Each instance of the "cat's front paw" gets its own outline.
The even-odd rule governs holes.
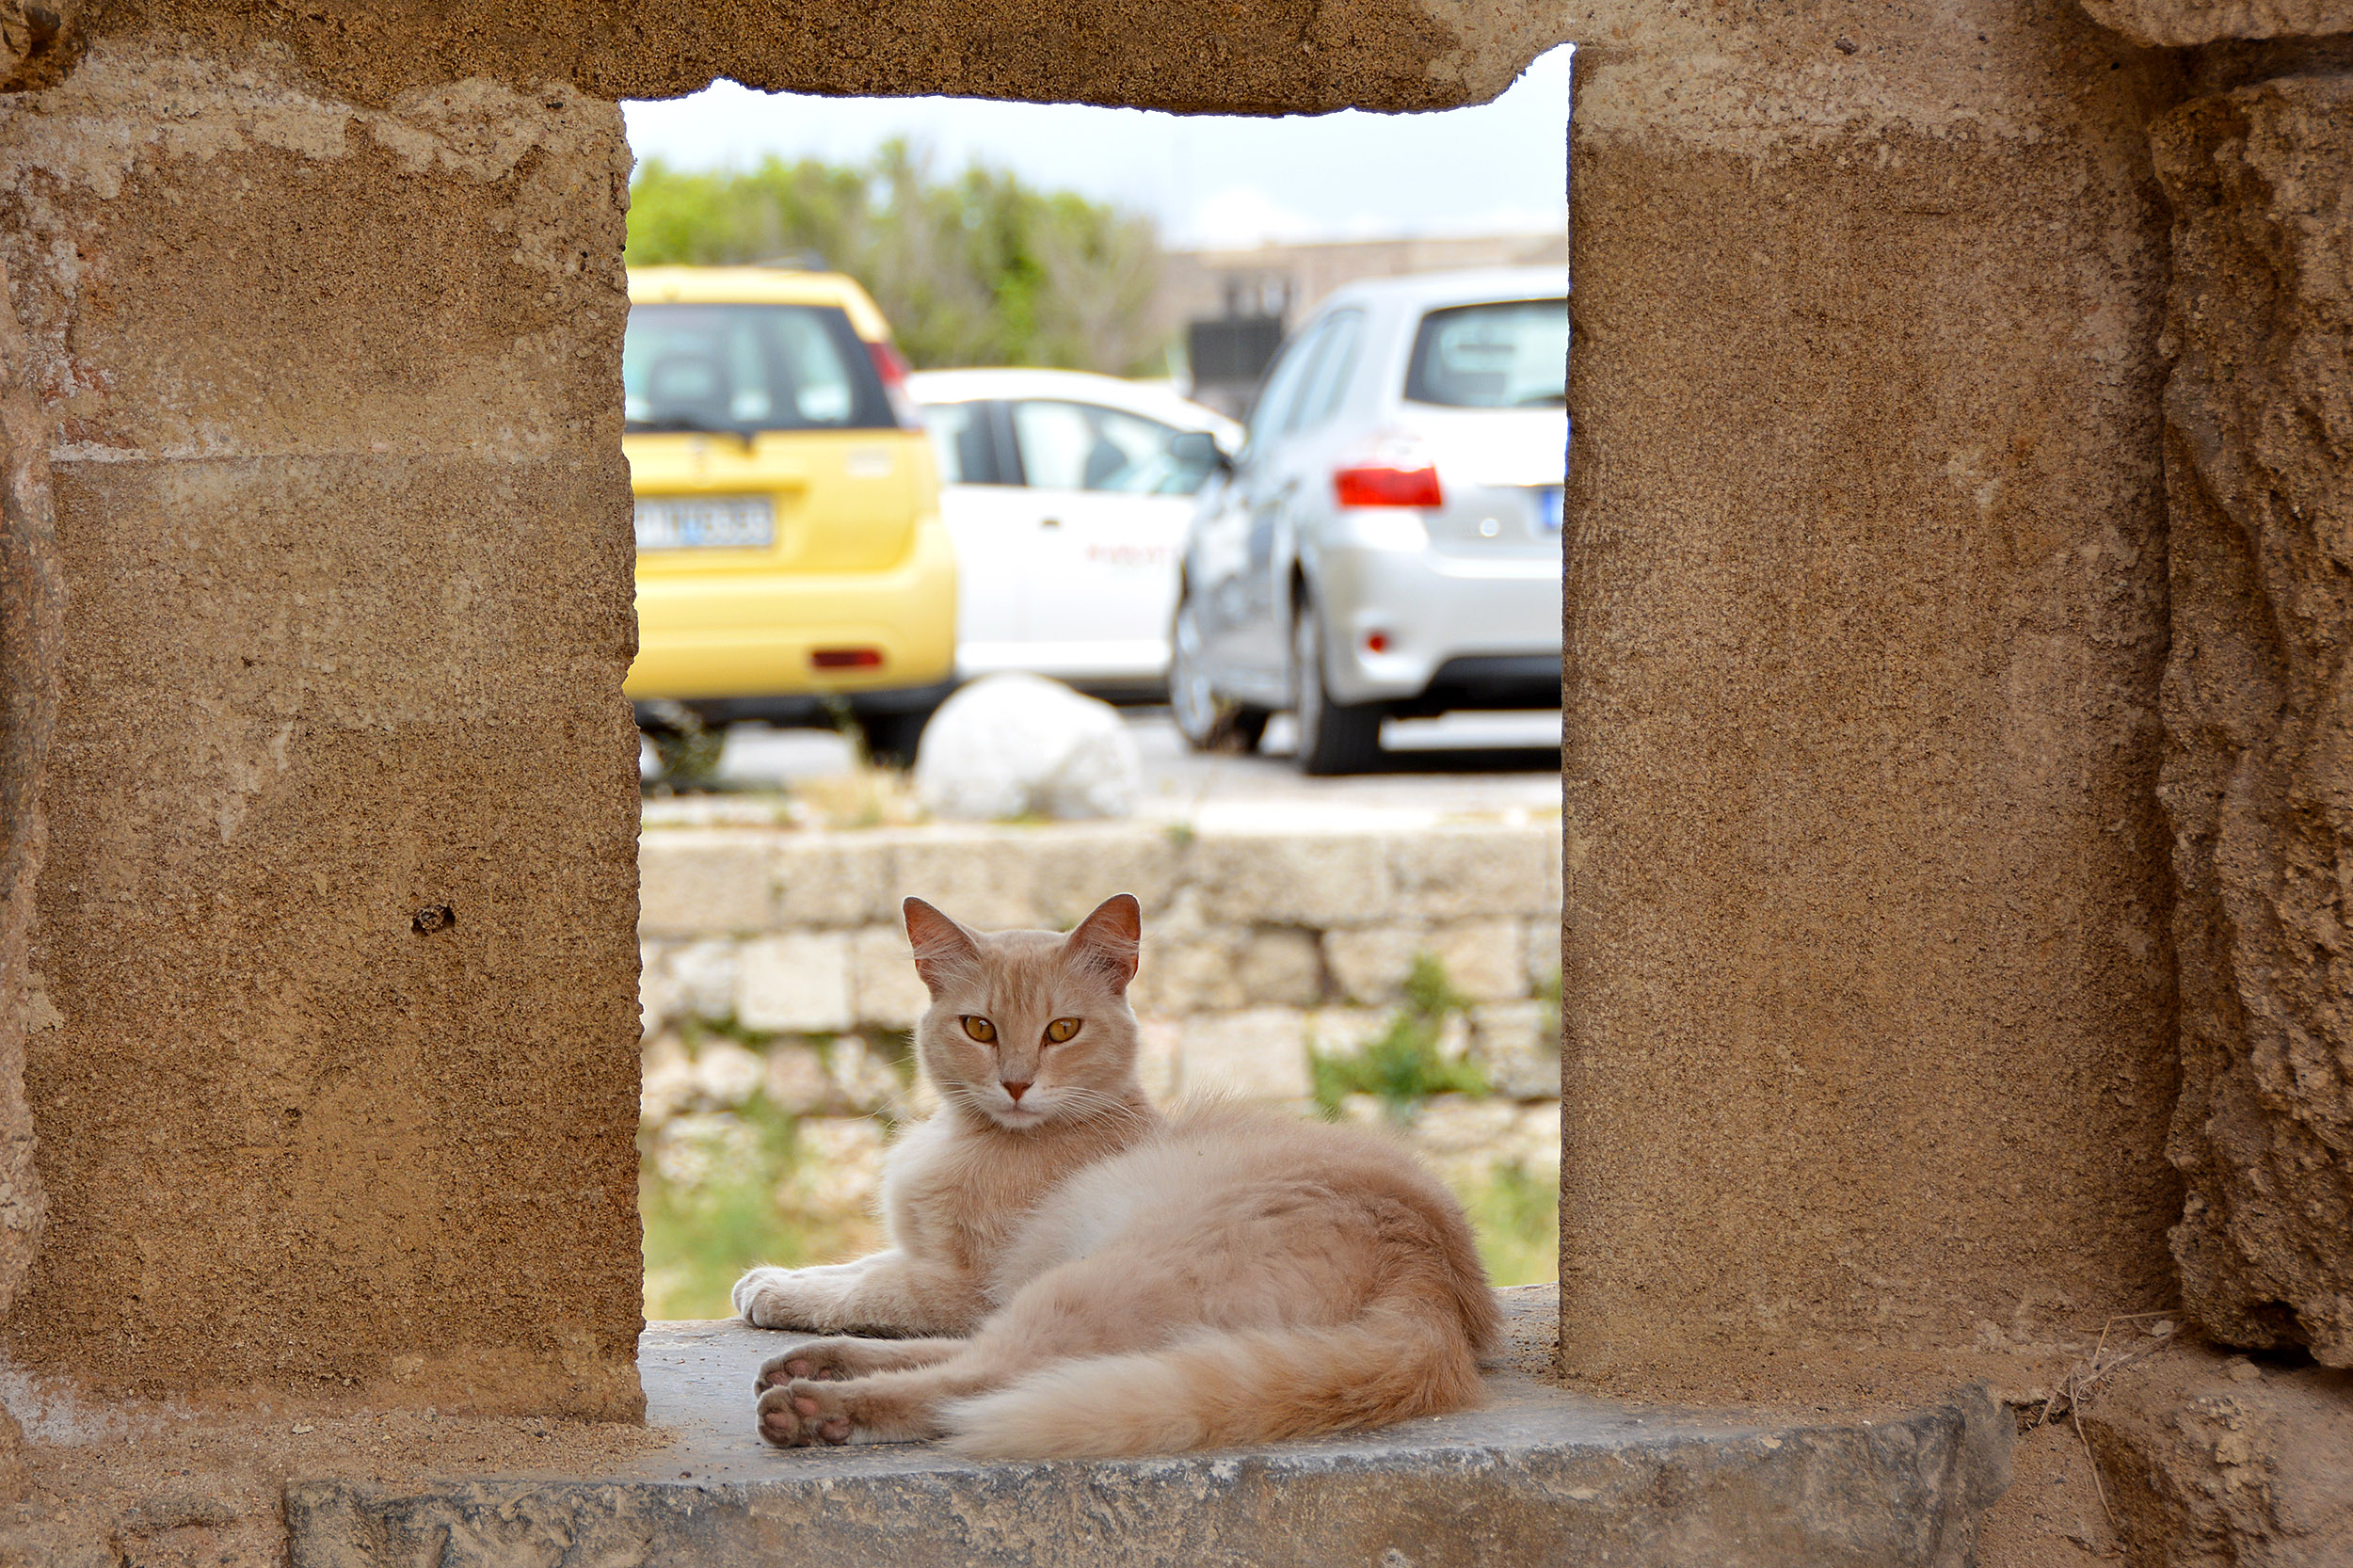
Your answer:
[[[770,1329],[821,1330],[833,1326],[826,1319],[830,1310],[838,1308],[839,1285],[810,1278],[799,1271],[770,1267],[752,1270],[736,1282],[730,1296],[737,1312],[754,1326]]]
[[[844,1381],[857,1374],[857,1368],[853,1364],[853,1342],[836,1336],[800,1340],[762,1363],[756,1380],[756,1393],[762,1393],[796,1378],[817,1382]]]
[[[763,1440],[774,1446],[785,1448],[845,1444],[851,1440],[854,1423],[839,1403],[840,1387],[797,1378],[768,1387],[757,1403],[759,1432]]]

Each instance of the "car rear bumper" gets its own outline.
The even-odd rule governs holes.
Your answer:
[[[803,572],[786,570],[639,577],[637,598],[639,649],[623,690],[632,700],[672,699],[701,709],[724,702],[805,697],[822,710],[825,695],[878,698],[887,693],[931,688],[953,677],[956,576],[952,547],[937,520],[926,519],[916,530],[914,550],[896,567],[874,571]],[[878,664],[821,668],[816,656],[829,650],[871,650]]]
[[[1318,554],[1316,586],[1327,633],[1326,676],[1332,697],[1349,704],[1381,702],[1402,713],[1433,713],[1463,709],[1556,708],[1560,702],[1561,582],[1558,557],[1463,557],[1434,551],[1328,546]]]

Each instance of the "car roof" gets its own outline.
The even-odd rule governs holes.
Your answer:
[[[888,341],[890,329],[872,299],[854,280],[837,273],[759,266],[712,266],[661,265],[628,269],[629,293],[632,303],[764,304],[797,304],[839,307],[845,312],[859,338],[870,343]]]
[[[1469,269],[1366,280],[1343,286],[1330,294],[1318,312],[1345,303],[1392,303],[1420,309],[1568,295],[1569,270],[1564,264]]]
[[[1129,410],[1179,427],[1239,437],[1241,425],[1215,411],[1183,397],[1168,386],[1076,371],[1022,367],[995,367],[918,372],[907,378],[907,392],[918,404],[945,404],[994,399],[1027,398],[1089,401]]]

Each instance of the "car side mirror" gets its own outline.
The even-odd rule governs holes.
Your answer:
[[[1231,472],[1234,466],[1232,459],[1207,431],[1184,431],[1176,433],[1170,440],[1168,448],[1170,458],[1189,468]]]

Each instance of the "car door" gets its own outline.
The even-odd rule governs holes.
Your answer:
[[[1124,409],[1074,399],[1032,398],[1007,404],[1008,419],[1037,525],[1028,550],[1030,667],[1070,680],[1150,680],[1165,672],[1180,547],[1192,506],[1185,493],[1158,493],[1179,477],[1168,453],[1175,427]]]
[[[1273,623],[1269,597],[1278,520],[1296,476],[1286,469],[1278,445],[1282,425],[1323,339],[1324,322],[1316,321],[1290,342],[1277,358],[1251,414],[1245,449],[1215,501],[1216,514],[1205,519],[1202,560],[1215,562],[1209,581],[1197,584],[1205,642],[1223,686],[1233,696],[1278,708],[1288,700],[1288,658],[1280,640],[1288,634],[1288,622]]]
[[[978,399],[928,405],[924,413],[942,483],[940,508],[957,560],[957,670],[967,679],[1005,670],[1029,668],[1031,566],[1028,559],[1037,530],[1032,500],[1019,483],[1019,470],[1006,431],[1002,403]]]
[[[1252,508],[1249,552],[1249,635],[1240,656],[1289,687],[1291,654],[1292,584],[1302,526],[1322,507],[1331,467],[1321,436],[1354,372],[1365,318],[1359,310],[1340,309],[1324,317],[1302,360],[1300,371],[1280,407],[1270,411],[1268,443]]]

